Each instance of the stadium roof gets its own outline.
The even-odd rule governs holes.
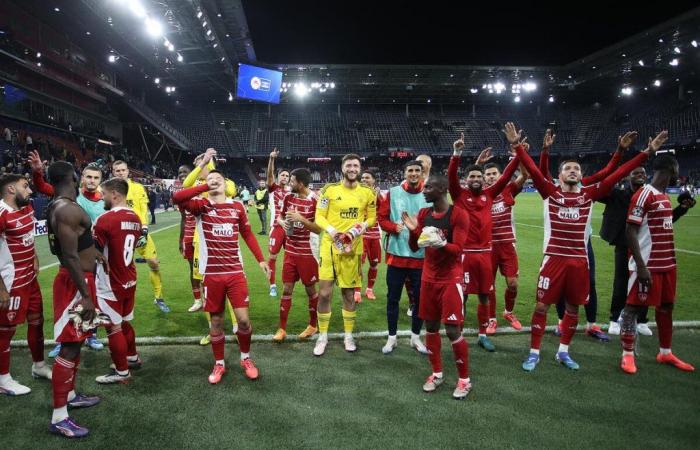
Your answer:
[[[319,20],[296,21],[300,15],[288,15],[289,7],[277,6],[266,1],[216,0],[93,0],[42,2],[38,0],[20,2],[23,7],[42,15],[57,29],[66,32],[81,46],[97,55],[115,55],[113,67],[119,78],[139,81],[165,94],[165,87],[177,87],[171,98],[225,101],[230,92],[235,93],[236,64],[245,62],[284,70],[284,83],[317,83],[325,92],[317,91],[305,98],[304,102],[351,103],[443,103],[513,101],[519,90],[523,102],[545,98],[604,101],[621,94],[621,88],[630,87],[633,92],[656,88],[654,81],[666,88],[676,82],[692,87],[698,83],[700,64],[700,8],[696,8],[653,26],[649,25],[685,9],[685,2],[672,5],[636,8],[629,13],[613,8],[599,13],[600,22],[595,22],[591,13],[584,12],[560,25],[555,13],[545,16],[540,26],[538,14],[547,9],[532,10],[529,14],[522,9],[494,11],[491,16],[484,15],[484,6],[468,17],[459,35],[469,36],[469,29],[486,30],[500,20],[503,26],[492,33],[486,53],[498,59],[502,48],[502,63],[556,61],[553,65],[461,65],[309,64],[258,60],[247,16],[250,10],[253,35],[261,37],[265,55],[294,55],[324,54],[324,41],[341,42],[348,27],[338,25],[365,17],[370,18],[363,25],[396,21],[405,24],[406,34],[419,34],[424,45],[414,47],[420,53],[428,45],[439,56],[447,52],[459,55],[452,62],[483,60],[469,48],[482,46],[484,40],[461,47],[444,40],[435,42],[445,35],[435,32],[441,25],[425,25],[437,16],[433,10],[421,21],[421,10],[407,10],[388,17],[386,9],[363,8],[361,1],[350,11],[312,1],[311,9],[292,1],[299,13]],[[643,31],[587,56],[576,55],[589,47],[572,43],[570,37],[580,35],[579,41],[604,42],[598,35],[618,39],[621,34],[642,27]],[[305,29],[312,21],[326,24],[325,32],[311,40]],[[571,51],[563,54],[560,38],[562,26],[573,28],[576,32],[567,34]],[[350,61],[362,61],[366,55],[349,41]],[[297,33],[308,51],[298,52],[288,50],[299,42],[287,42]],[[520,28],[522,33],[512,33],[523,46],[513,49],[511,37],[502,34]],[[293,88],[282,94],[282,102],[297,102]],[[270,44],[277,42],[281,52],[276,54],[269,51]],[[367,60],[376,59],[376,52],[367,51]],[[561,59],[567,54],[580,56],[576,60]],[[406,39],[409,52],[417,40]],[[442,8],[438,15],[450,16],[450,11]],[[365,28],[370,37],[382,35]],[[662,9],[666,15],[648,14]],[[547,59],[549,49],[558,56]],[[388,25],[386,34],[398,29]],[[334,83],[335,89],[326,88],[325,83]]]

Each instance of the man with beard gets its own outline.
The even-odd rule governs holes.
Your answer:
[[[331,315],[331,302],[334,281],[340,287],[343,305],[342,312],[345,333],[344,344],[346,352],[355,352],[357,348],[352,334],[356,316],[356,304],[354,300],[354,289],[361,286],[360,262],[363,249],[362,236],[367,229],[376,223],[376,196],[373,190],[359,183],[362,158],[355,154],[347,154],[342,159],[341,167],[343,181],[327,184],[321,191],[316,210],[315,221],[324,231],[319,253],[319,295],[318,322],[320,335],[313,351],[315,356],[323,355],[328,342],[327,334]]]
[[[33,360],[32,373],[34,377],[51,379],[52,373],[51,368],[44,363],[43,312],[41,291],[37,279],[38,263],[35,251],[34,238],[34,211],[30,202],[31,190],[27,181],[24,177],[14,174],[7,174],[0,177],[0,194],[3,198],[0,202],[0,271],[2,275],[0,279],[0,393],[13,396],[27,394],[32,390],[16,381],[10,376],[10,343],[17,326],[26,320],[28,325],[27,338]]]

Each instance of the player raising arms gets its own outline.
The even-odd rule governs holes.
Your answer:
[[[469,235],[464,251],[464,282],[466,287],[465,302],[468,294],[478,294],[477,316],[479,324],[478,339],[478,345],[491,353],[496,349],[486,333],[489,322],[489,308],[488,303],[489,295],[493,287],[492,252],[492,219],[491,212],[494,199],[504,190],[518,165],[517,158],[513,158],[506,167],[501,177],[490,186],[483,189],[483,168],[478,165],[467,166],[467,188],[461,188],[457,172],[460,162],[461,154],[464,148],[464,133],[459,139],[453,143],[454,152],[448,167],[449,191],[455,206],[466,210],[470,217],[470,224]]]
[[[367,287],[365,290],[365,296],[370,300],[377,300],[373,290],[378,272],[378,266],[381,260],[381,233],[378,221],[374,226],[368,228],[363,237],[363,251],[361,263],[364,265],[365,261],[369,260],[369,267],[367,275]],[[380,192],[377,182],[377,176],[376,172],[370,169],[365,169],[362,174],[361,179],[361,183],[374,190],[377,198],[377,208],[379,208]],[[356,303],[362,302],[361,288],[355,288],[354,296]]]
[[[656,158],[653,162],[654,175],[651,182],[640,189],[632,196],[628,212],[626,234],[631,256],[629,260],[630,276],[628,287],[627,303],[621,315],[621,339],[623,350],[621,367],[624,372],[634,374],[637,370],[634,354],[636,334],[636,320],[641,306],[654,306],[660,346],[656,359],[659,363],[672,365],[681,370],[691,372],[695,370],[693,366],[681,360],[672,353],[671,348],[673,329],[672,312],[675,301],[676,285],[676,264],[673,225],[695,202],[691,197],[686,200],[687,207],[676,212],[672,210],[671,202],[665,191],[668,186],[676,184],[679,170],[678,163],[672,155],[664,154]]]
[[[162,295],[162,280],[159,262],[157,258],[157,251],[154,240],[148,233],[149,220],[148,215],[149,211],[148,206],[148,196],[143,185],[134,181],[129,178],[129,169],[127,163],[118,159],[112,165],[112,170],[113,176],[124,180],[129,184],[128,194],[126,199],[128,207],[134,211],[141,220],[142,224],[142,235],[136,246],[138,254],[145,259],[150,269],[149,276],[153,288],[154,296],[154,304],[164,313],[169,313],[170,309],[166,304]]]
[[[461,283],[463,278],[463,271],[461,259],[463,249],[468,236],[469,216],[463,209],[451,206],[447,201],[448,179],[442,175],[433,175],[424,183],[423,194],[427,203],[432,203],[432,207],[421,208],[416,217],[410,217],[406,212],[401,216],[406,228],[410,230],[409,245],[414,252],[421,248],[425,248],[424,263],[422,272],[420,300],[418,308],[420,317],[426,322],[426,341],[433,373],[427,379],[423,387],[424,392],[432,392],[443,383],[441,351],[440,321],[444,324],[446,333],[451,342],[459,378],[452,396],[456,399],[465,399],[471,388],[468,370],[468,344],[462,335],[463,315],[463,296]]]
[[[319,297],[318,322],[320,335],[313,351],[315,356],[322,356],[328,343],[327,333],[331,315],[331,302],[334,281],[340,287],[343,307],[342,312],[345,333],[344,344],[345,350],[349,352],[357,351],[352,333],[356,316],[356,304],[354,300],[354,288],[361,286],[360,262],[363,249],[363,243],[361,237],[367,229],[376,223],[376,196],[373,190],[359,183],[361,167],[361,157],[355,154],[347,154],[342,159],[341,167],[343,181],[327,184],[321,191],[316,211],[315,221],[324,231],[320,247],[319,272]]]
[[[299,335],[300,340],[307,339],[317,332],[317,319],[318,297],[316,286],[318,279],[318,264],[311,249],[318,244],[318,234],[323,230],[315,224],[316,196],[308,187],[311,181],[311,174],[308,169],[299,168],[292,170],[289,185],[292,194],[285,196],[277,226],[282,228],[285,233],[284,247],[285,251],[283,264],[282,279],[284,285],[280,305],[280,318],[279,327],[272,340],[276,342],[282,342],[286,336],[286,327],[289,313],[291,309],[294,286],[297,281],[301,281],[305,288],[308,299],[309,323],[305,330]]]
[[[525,146],[519,143],[521,134],[511,122],[505,125],[505,137],[513,147],[529,173],[537,190],[545,201],[545,230],[544,257],[540,270],[537,288],[537,303],[532,317],[530,354],[522,365],[524,370],[533,371],[539,362],[539,351],[546,324],[546,316],[550,305],[555,304],[563,297],[566,302],[566,312],[561,326],[562,332],[559,349],[555,359],[570,369],[577,370],[580,366],[569,356],[569,346],[577,327],[579,306],[585,304],[588,298],[588,283],[581,281],[589,279],[586,226],[591,219],[591,207],[593,202],[607,195],[617,182],[627,175],[631,169],[640,165],[667,140],[667,132],[660,133],[654,140],[650,140],[648,147],[600,182],[593,185],[580,187],[581,167],[577,160],[565,160],[560,163],[558,186],[546,179],[527,152]]]
[[[59,259],[60,267],[53,284],[54,339],[61,344],[61,349],[55,360],[52,379],[53,391],[53,413],[49,432],[71,438],[82,437],[89,433],[88,429],[79,425],[68,416],[67,407],[88,407],[99,404],[100,398],[76,394],[74,389],[80,358],[81,344],[87,335],[82,327],[75,323],[78,317],[85,322],[91,323],[96,316],[95,303],[96,293],[94,275],[97,255],[91,231],[92,226],[89,216],[76,202],[77,178],[73,166],[65,161],[52,163],[48,170],[48,177],[55,190],[54,200],[47,209],[48,238],[51,251]],[[76,311],[78,315],[73,318],[71,311]]]
[[[0,394],[13,395],[28,394],[32,389],[15,381],[10,374],[10,343],[17,325],[27,320],[27,338],[33,361],[31,376],[51,379],[52,374],[51,369],[44,361],[43,310],[41,291],[37,279],[38,263],[35,251],[34,236],[35,217],[30,201],[31,190],[26,179],[20,175],[7,174],[0,177],[0,246],[0,334]]]
[[[276,262],[277,256],[283,247],[285,239],[285,230],[279,225],[278,220],[282,218],[281,213],[285,197],[290,193],[288,185],[290,177],[289,171],[282,169],[279,170],[276,183],[274,174],[275,170],[275,161],[280,153],[275,147],[270,154],[268,164],[266,176],[266,184],[269,194],[270,225],[269,248],[269,258],[268,263],[271,269],[271,274],[269,279],[270,287],[269,295],[272,297],[277,297],[276,276]]]
[[[109,316],[112,325],[107,326],[108,342],[114,367],[110,373],[96,378],[99,384],[126,383],[131,377],[129,368],[140,368],[141,362],[136,350],[135,333],[130,322],[133,318],[137,276],[134,260],[135,244],[141,236],[141,223],[139,217],[127,206],[126,199],[129,187],[127,182],[118,178],[113,178],[101,184],[105,211],[95,222],[93,232],[97,249],[102,252],[108,264],[108,274],[102,264],[97,265],[96,281],[97,301],[100,309]]]
[[[258,378],[258,370],[249,355],[251,343],[252,329],[248,313],[249,301],[247,281],[243,271],[239,248],[239,233],[244,239],[266,276],[269,276],[269,267],[251,230],[244,205],[226,197],[226,180],[222,173],[216,170],[210,170],[205,184],[181,190],[172,195],[174,202],[183,207],[196,217],[196,229],[201,238],[199,244],[199,272],[204,276],[205,310],[211,314],[210,337],[216,365],[209,377],[210,384],[217,384],[225,372],[224,350],[225,336],[223,327],[225,304],[227,297],[233,307],[238,324],[237,336],[241,352],[240,363],[249,379],[253,380]],[[207,192],[208,198],[194,198]]]

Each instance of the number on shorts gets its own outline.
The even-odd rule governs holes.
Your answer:
[[[464,272],[464,282],[465,284],[469,284],[470,282],[470,276],[469,272]]]
[[[547,289],[548,289],[550,282],[550,278],[548,277],[540,276],[538,282],[538,288],[546,290]]]
[[[132,234],[128,234],[125,239],[124,244],[124,248],[123,255],[125,267],[131,265],[134,256],[135,236]]]
[[[270,238],[269,241],[269,245],[270,247],[274,247],[275,245],[276,238]]]
[[[10,297],[9,303],[9,307],[8,309],[12,311],[15,310],[19,310],[21,298],[18,296],[14,296],[16,297]]]

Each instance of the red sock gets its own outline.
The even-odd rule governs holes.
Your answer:
[[[575,333],[578,322],[578,314],[573,314],[566,310],[560,327],[561,333],[560,343],[565,345],[569,345]]]
[[[513,311],[517,294],[517,290],[512,290],[507,288],[505,291],[505,310],[511,312]]]
[[[56,356],[52,369],[53,404],[53,408],[60,408],[66,406],[68,393],[73,390],[76,366],[75,362],[67,360],[59,356]]]
[[[452,347],[459,376],[459,378],[468,378],[468,370],[469,366],[468,359],[468,345],[465,339],[461,335],[456,341],[452,342]]]
[[[71,390],[75,390],[75,385],[77,378],[77,372],[79,367],[80,361],[80,353],[73,362],[74,363],[73,376],[72,381]]]
[[[15,333],[15,326],[9,327],[0,327],[0,375],[4,375],[9,373],[10,361],[10,343],[12,338]]]
[[[280,319],[279,328],[286,330],[288,318],[292,303],[292,295],[282,295],[280,303]]]
[[[671,348],[673,327],[672,318],[672,311],[664,309],[663,307],[655,307],[655,318],[658,330],[660,348],[669,349]]]
[[[201,288],[199,287],[192,287],[192,292],[193,296],[196,301],[201,301]]]
[[[495,288],[489,293],[488,302],[488,310],[489,318],[495,318],[496,316],[496,293]]]
[[[276,284],[276,254],[274,258],[271,256],[268,261],[268,264],[271,270],[271,273],[269,278],[269,282],[271,285]]]
[[[378,267],[376,266],[377,265],[373,266],[370,265],[368,272],[368,284],[367,286],[369,289],[373,289],[377,277],[378,271]]]
[[[483,304],[479,302],[477,306],[477,317],[479,324],[479,334],[486,334],[486,329],[488,325],[489,319],[489,304]]]
[[[252,326],[250,326],[244,330],[239,325],[239,328],[236,334],[237,334],[239,346],[241,353],[249,353],[250,351],[252,332]]]
[[[439,332],[432,333],[427,331],[426,336],[426,344],[427,348],[430,352],[429,359],[432,367],[433,373],[438,373],[442,372],[441,349],[441,337]]]
[[[225,356],[225,335],[226,334],[222,333],[218,335],[211,335],[210,337],[211,345],[214,356],[215,361],[224,360]]]
[[[309,314],[309,325],[317,328],[317,318],[318,298],[318,294],[314,294],[313,296],[309,297],[309,304],[308,308]]]
[[[541,342],[545,331],[547,316],[546,311],[545,313],[541,313],[536,310],[533,313],[531,320],[531,349],[535,349],[539,350],[541,346]]]
[[[39,362],[44,361],[44,344],[43,321],[43,317],[40,317],[28,322],[27,335],[28,346],[29,346],[33,362]]]
[[[621,329],[620,337],[622,345],[623,351],[633,352],[634,350],[636,335],[636,330],[629,331],[624,329]]]
[[[361,289],[360,287],[356,287],[355,289],[354,287],[354,292],[357,293],[361,293]]]
[[[121,326],[112,326],[108,331],[108,344],[112,360],[117,370],[122,372],[128,370],[127,355],[127,341],[125,336],[122,331]]]
[[[127,348],[127,356],[137,356],[136,346],[135,339],[135,332],[133,328],[129,322],[122,322],[122,332],[126,338]]]

